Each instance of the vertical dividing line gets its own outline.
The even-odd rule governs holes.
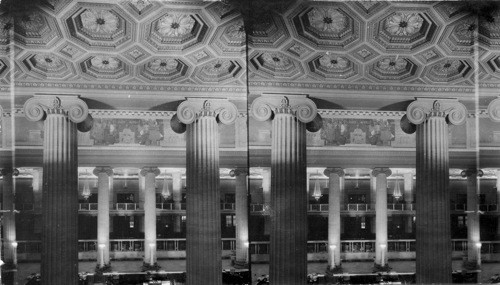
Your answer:
[[[480,94],[479,85],[479,67],[480,69],[479,60],[479,43],[478,39],[479,18],[480,17],[476,16],[475,21],[475,26],[478,27],[477,29],[474,29],[473,36],[474,46],[473,44],[474,72],[474,92],[475,90],[474,99],[475,99],[474,114],[473,115],[475,127],[475,132],[474,136],[475,142],[476,166],[476,168],[480,168],[480,156],[479,145],[480,141],[479,136],[479,114],[480,110],[479,101]],[[477,182],[477,194],[480,194],[480,189],[479,176],[476,176]]]

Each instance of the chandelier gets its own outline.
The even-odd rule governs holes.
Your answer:
[[[171,197],[171,193],[169,188],[168,185],[167,176],[165,171],[165,175],[164,178],[162,191],[161,193],[162,197],[166,200]]]
[[[88,200],[91,195],[91,193],[89,185],[89,178],[88,180],[89,175],[87,169],[86,172],[84,180],[84,185],[82,193],[83,198],[86,200]]]
[[[316,177],[314,188],[313,194],[312,195],[315,199],[317,201],[323,196],[321,192],[319,179],[319,172],[317,172]]]
[[[396,178],[394,189],[393,192],[393,197],[397,200],[399,200],[402,196],[401,190],[399,184],[399,179],[397,175]]]

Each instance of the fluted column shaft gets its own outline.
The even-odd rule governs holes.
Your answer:
[[[98,178],[98,205],[97,228],[97,236],[98,250],[97,263],[101,268],[110,263],[110,195],[113,178],[113,170],[109,167],[96,167],[93,172]]]
[[[219,145],[220,141],[218,122],[225,124],[233,124],[238,114],[238,112],[235,105],[224,99],[189,98],[178,106],[172,127],[177,133],[187,131],[186,136],[187,145],[186,152],[187,220],[186,263],[188,285],[209,284],[222,284],[221,243],[221,225],[219,179]]]
[[[421,125],[417,125],[417,197],[416,228],[417,280],[423,283],[428,283],[423,280],[442,280],[441,282],[450,282],[451,272],[451,253],[450,242],[451,238],[450,215],[449,171],[448,148],[448,127],[444,117],[431,117]],[[418,272],[425,272],[425,278],[419,279]]]
[[[235,182],[235,200],[236,202],[235,207],[236,229],[236,265],[241,266],[247,266],[248,262],[249,233],[248,230],[248,208],[247,177],[248,173],[247,169],[240,168],[235,170],[231,171],[231,176],[236,177]]]
[[[270,278],[270,283],[274,285],[301,285],[306,283],[307,269],[307,188],[306,181],[307,177],[306,144],[306,123],[310,131],[319,131],[321,119],[317,114],[316,104],[305,96],[294,95],[288,96],[274,95],[264,95],[254,100],[251,107],[251,111],[254,118],[259,121],[272,120],[271,161],[271,203],[270,262],[269,268]]]
[[[329,268],[333,269],[341,265],[341,235],[340,237],[341,229],[341,207],[340,194],[343,187],[343,181],[344,171],[340,168],[327,168],[323,173],[329,177],[329,200],[328,223],[328,249],[329,253],[328,260]]]
[[[178,171],[179,172],[176,172],[172,173],[172,188],[174,204],[174,209],[177,210],[181,210],[182,194],[182,173]],[[176,234],[181,232],[181,226],[182,222],[181,219],[181,215],[175,213],[174,218],[174,223],[173,230]]]
[[[215,117],[206,116],[187,126],[187,194],[187,262],[188,284],[221,284],[221,231],[219,179],[219,131]]]
[[[473,169],[469,169],[462,172],[462,177],[467,177],[467,230],[468,252],[468,262],[475,263],[476,265],[480,265],[480,249],[478,246],[481,240],[480,237],[480,220],[479,215],[478,190],[478,177],[481,177],[484,173],[480,170]]]
[[[376,177],[376,204],[375,208],[376,214],[376,226],[375,259],[375,264],[379,266],[387,266],[388,262],[387,251],[388,243],[387,220],[387,177],[393,174],[389,168],[375,168],[372,175]]]
[[[155,264],[157,260],[156,251],[156,231],[157,233],[156,224],[156,203],[155,182],[156,176],[160,175],[160,170],[156,167],[143,167],[140,173],[144,178],[145,185],[144,192],[144,234],[145,238],[144,243],[144,263],[151,265]]]
[[[263,197],[264,209],[266,210],[270,209],[271,203],[271,173],[270,169],[264,169],[262,175],[262,181]],[[269,212],[265,212],[264,221],[264,234],[269,236],[270,232],[271,222]]]
[[[499,209],[500,211],[500,170],[497,170],[496,173],[496,185],[497,193],[496,191],[497,203],[497,209]],[[498,218],[497,234],[497,238],[498,236],[500,239],[500,215]]]
[[[84,102],[76,96],[62,96],[37,95],[27,100],[24,105],[24,114],[30,121],[37,121],[44,120],[43,168],[42,217],[42,233],[41,272],[42,284],[59,285],[78,285],[78,176],[77,169],[78,165],[77,146],[77,126],[80,131],[89,131],[93,123],[88,113],[88,108]]]
[[[467,108],[455,99],[418,98],[408,106],[406,114],[402,119],[401,124],[403,131],[410,133],[416,132],[416,269],[417,283],[451,283],[452,264],[451,259],[450,193],[449,188],[449,157],[448,124],[459,125],[465,123],[467,116]]]
[[[77,284],[78,280],[78,212],[77,147],[76,124],[68,120],[63,114],[51,114],[46,117],[44,132],[44,146],[43,181],[44,185],[42,201],[42,250],[41,273],[43,280],[55,280],[51,282],[44,282],[44,284]]]
[[[273,215],[271,219],[270,242],[271,249],[270,262],[270,283],[279,285],[292,284],[306,284],[307,262],[307,202],[308,198],[306,190],[306,134],[305,124],[299,121],[291,114],[284,114],[276,113],[272,123],[271,168],[271,207]]]
[[[3,260],[5,263],[15,267],[17,265],[16,250],[17,246],[16,237],[15,214],[14,211],[15,209],[13,176],[17,176],[20,172],[16,169],[9,168],[5,168],[0,171],[3,177],[2,209],[4,212],[2,218],[2,233],[4,251],[4,255]]]

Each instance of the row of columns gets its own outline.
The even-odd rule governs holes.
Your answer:
[[[265,95],[254,100],[250,110],[254,118],[260,121],[272,120],[271,169],[271,197],[270,201],[271,229],[270,279],[272,284],[305,284],[307,272],[306,256],[307,238],[306,147],[306,129],[317,132],[321,125],[314,102],[305,96]],[[43,185],[42,230],[42,284],[77,284],[78,259],[77,248],[77,169],[78,162],[77,153],[76,130],[88,131],[93,124],[86,105],[78,96],[36,96],[26,101],[24,108],[25,117],[33,121],[44,121]],[[176,116],[172,119],[172,128],[179,133],[187,131],[186,163],[188,196],[187,215],[187,284],[221,284],[219,181],[219,137],[217,123],[230,124],[236,119],[237,109],[233,104],[221,99],[188,99],[179,105]],[[463,124],[468,113],[463,105],[456,100],[419,98],[408,106],[407,112],[402,121],[402,129],[407,133],[417,132],[417,235],[417,283],[451,283],[451,257],[449,220],[448,161],[448,124]],[[500,117],[499,99],[495,99],[495,107],[488,113]],[[377,188],[387,181],[381,172],[377,174]],[[377,194],[377,204],[382,205],[384,199]],[[383,263],[385,259],[382,250],[378,255]],[[146,183],[146,191],[152,186]]]

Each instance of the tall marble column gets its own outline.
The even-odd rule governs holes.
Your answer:
[[[404,198],[406,205],[407,209],[411,209],[411,208],[413,201],[413,173],[409,172],[411,173],[405,173],[404,176]],[[410,234],[413,230],[413,215],[409,215],[405,217],[405,232]]]
[[[245,168],[238,168],[230,172],[231,177],[235,177],[235,200],[236,202],[235,207],[236,229],[236,255],[235,266],[243,268],[248,266],[249,239],[248,222],[248,203],[247,182],[248,170]]]
[[[34,233],[39,234],[41,233],[42,225],[41,215],[42,207],[42,199],[43,177],[43,172],[42,168],[34,169],[33,174],[32,186],[33,191],[34,211]]]
[[[160,170],[156,167],[143,167],[140,172],[140,174],[144,179],[145,183],[144,194],[144,250],[144,264],[148,264],[149,266],[153,266],[157,262],[156,249],[156,237],[157,233],[156,224],[156,200],[155,183],[156,177],[160,174]]]
[[[376,183],[376,177],[371,174],[370,177],[370,204],[369,206],[371,210],[375,210],[376,204],[376,188],[377,190]],[[374,216],[372,217],[371,218],[371,225],[370,229],[372,234],[375,234],[376,232],[376,217]]]
[[[496,190],[497,204],[496,202],[497,207],[497,211],[500,211],[500,170],[497,170],[496,173]],[[497,234],[497,238],[499,238],[500,240],[500,216],[498,217]]]
[[[341,267],[341,238],[340,234],[341,230],[341,191],[343,187],[343,181],[344,172],[342,168],[325,168],[324,174],[329,177],[329,201],[328,224],[328,249],[329,253],[328,259],[329,269],[334,270]]]
[[[10,267],[17,267],[16,252],[17,245],[16,238],[15,209],[13,176],[17,176],[20,172],[14,168],[3,168],[0,173],[3,177],[2,206],[3,213],[2,220],[2,238],[4,253],[3,261]]]
[[[448,124],[456,125],[466,123],[467,111],[464,105],[453,99],[418,98],[408,106],[406,114],[401,121],[401,129],[407,133],[412,133],[416,131],[416,269],[417,283],[451,283],[452,266],[450,211],[448,132]]]
[[[92,123],[86,103],[77,96],[61,95],[37,95],[27,100],[24,105],[24,114],[29,121],[44,121],[43,166],[42,223],[42,235],[41,272],[42,284],[61,285],[78,285],[78,173],[77,130],[84,131],[90,130]]]
[[[387,214],[387,177],[391,175],[392,171],[388,168],[374,168],[372,174],[376,179],[376,203],[375,207],[376,215],[376,231],[375,254],[375,268],[384,268],[388,266],[388,261],[387,252],[388,242],[387,221],[388,223]]]
[[[264,169],[262,173],[262,187],[263,191],[264,211],[265,209],[264,218],[264,234],[269,236],[270,232],[271,223],[269,210],[271,206],[271,173],[270,169]]]
[[[280,95],[264,95],[253,100],[251,111],[254,118],[259,121],[265,121],[272,118],[271,169],[271,204],[270,259],[269,271],[271,284],[278,285],[306,284],[307,268],[307,203],[308,199],[306,189],[306,124],[315,121],[317,110],[314,102],[305,96],[299,95],[284,96]]]
[[[113,178],[113,168],[106,166],[100,166],[93,169],[93,174],[97,176],[98,181],[97,185],[98,189],[98,205],[97,228],[97,236],[98,250],[97,263],[100,268],[102,268],[110,264],[110,195]]]
[[[219,181],[220,177],[219,168],[219,132],[218,123],[227,124],[232,124],[238,115],[238,111],[235,105],[224,99],[189,98],[178,106],[177,113],[171,121],[171,125],[174,131],[181,133],[187,130],[186,138],[187,144],[186,150],[187,218],[187,234],[186,255],[187,285],[210,284],[222,284],[221,245],[221,225]]]
[[[174,209],[177,210],[181,210],[182,194],[182,173],[179,171],[175,171],[177,172],[172,173],[172,188],[174,204]],[[182,223],[180,214],[174,214],[174,225],[173,229],[175,233],[179,233],[182,231],[181,227]]]
[[[478,193],[478,177],[481,177],[483,175],[483,171],[473,168],[462,171],[461,176],[467,178],[467,231],[468,251],[467,260],[470,266],[479,267],[481,262],[480,249],[480,225]]]

